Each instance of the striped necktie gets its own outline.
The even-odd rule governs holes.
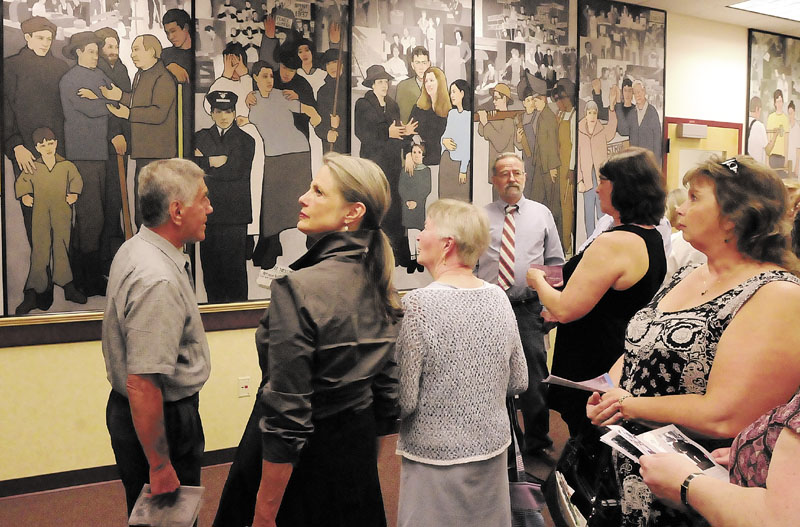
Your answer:
[[[514,213],[518,211],[518,205],[506,205],[505,210],[505,217],[500,247],[500,252],[498,270],[498,285],[504,290],[508,290],[514,283],[514,265],[515,243],[515,222]]]

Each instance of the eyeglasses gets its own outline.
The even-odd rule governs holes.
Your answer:
[[[733,173],[738,175],[738,163],[736,159],[735,158],[731,158],[729,159],[721,162],[720,164],[725,167],[729,169]]]

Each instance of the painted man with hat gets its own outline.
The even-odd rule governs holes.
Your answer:
[[[79,289],[89,296],[105,294],[105,284],[102,260],[99,253],[102,230],[104,225],[106,166],[108,158],[109,114],[106,105],[109,101],[102,96],[100,86],[110,88],[112,81],[98,66],[99,52],[102,42],[91,30],[74,34],[62,51],[64,57],[78,61],[61,79],[59,87],[65,119],[66,158],[76,164],[83,180],[83,189],[80,200],[75,205],[75,232],[72,258],[74,279]],[[125,140],[119,125],[115,121],[111,142],[124,144]]]
[[[239,128],[236,122],[236,107],[238,96],[231,91],[212,91],[205,97],[211,108],[211,115],[214,125],[199,131],[195,134],[195,162],[206,172],[205,180],[214,214],[208,217],[205,238],[200,244],[200,255],[203,271],[203,279],[209,302],[217,303],[247,300],[246,246],[248,225],[252,220],[250,177],[255,147],[255,140]]]
[[[348,88],[348,83],[345,76],[338,80],[338,97],[336,96],[337,90],[337,80],[343,72],[348,60],[347,53],[332,47],[323,54],[321,62],[327,72],[324,83],[317,93],[317,108],[322,120],[315,130],[323,145],[323,152],[335,151],[341,153],[349,153],[348,141],[349,137],[348,102],[347,92]],[[341,53],[341,64],[338,60]],[[334,99],[336,99],[336,104],[334,110]]]
[[[5,127],[4,134],[5,153],[12,162],[16,179],[23,171],[31,175],[34,171],[34,161],[37,156],[35,145],[32,141],[33,131],[44,126],[53,131],[57,139],[58,153],[63,156],[63,133],[64,119],[58,86],[61,78],[69,68],[66,62],[55,57],[50,51],[57,32],[56,26],[44,17],[36,16],[21,22],[21,29],[27,44],[18,53],[4,59],[3,74]],[[27,237],[30,244],[32,235],[30,207],[21,206]]]
[[[489,181],[491,183],[492,168],[493,162],[500,153],[514,151],[515,127],[512,117],[489,120],[488,112],[484,110],[478,110],[479,123],[478,130],[479,135],[485,138],[489,143],[488,169]],[[498,83],[492,88],[491,93],[495,110],[502,112],[508,111],[508,105],[513,102],[509,86],[504,83]]]
[[[403,250],[405,241],[402,224],[399,189],[403,138],[416,133],[416,123],[405,125],[401,124],[400,112],[397,104],[388,94],[390,82],[394,77],[387,72],[382,65],[372,65],[367,70],[362,84],[371,90],[355,103],[354,118],[355,135],[361,142],[359,156],[373,161],[378,164],[386,176],[391,190],[391,205],[385,217],[383,227],[392,244],[395,254]]]

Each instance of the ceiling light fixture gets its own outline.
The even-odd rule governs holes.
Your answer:
[[[729,5],[728,7],[769,16],[791,20],[800,22],[800,0],[749,0]]]

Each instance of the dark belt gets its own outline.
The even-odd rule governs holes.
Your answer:
[[[517,300],[509,299],[512,306],[518,306],[536,303],[539,303],[538,296],[533,296],[535,297],[530,297],[526,299]]]
[[[197,392],[190,396],[174,401],[164,401],[163,404],[165,406],[170,406],[188,403],[194,403],[195,401],[199,401],[199,392]],[[118,402],[124,402],[129,405],[128,398],[116,391],[112,389],[111,392],[110,397]]]

